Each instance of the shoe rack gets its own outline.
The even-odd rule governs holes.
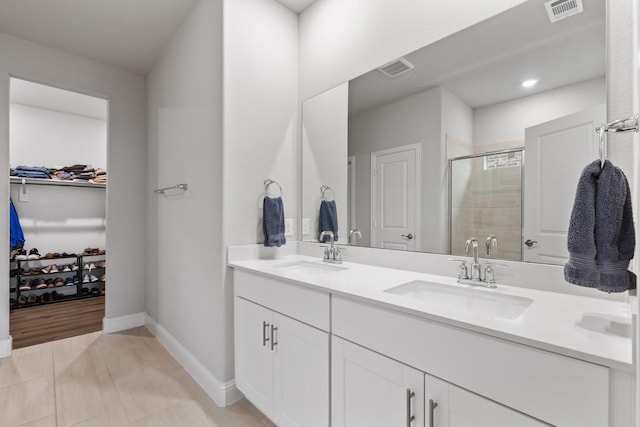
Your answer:
[[[10,309],[17,309],[66,301],[97,297],[105,294],[106,282],[106,253],[92,255],[76,255],[47,258],[20,260],[11,259],[10,288]]]

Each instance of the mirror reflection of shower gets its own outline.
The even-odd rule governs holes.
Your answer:
[[[449,162],[449,253],[452,255],[465,256],[465,241],[471,237],[476,237],[482,244],[494,235],[498,247],[491,247],[491,258],[516,261],[522,261],[522,177],[524,162],[524,149],[519,148],[452,158]],[[487,257],[483,244],[482,256]]]

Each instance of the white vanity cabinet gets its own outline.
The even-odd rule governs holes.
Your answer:
[[[332,337],[332,387],[331,391],[332,407],[331,427],[361,427],[418,426],[424,426],[424,373],[391,359],[337,337]]]
[[[304,322],[306,320],[322,327],[325,322],[314,317],[314,310],[310,309],[306,314],[300,314],[302,322],[285,315],[296,311],[304,301],[325,310],[326,323],[328,327],[329,307],[329,296],[242,272],[236,272],[235,287],[235,352],[236,386],[256,407],[281,427],[329,426],[329,333]],[[301,304],[291,297],[290,292],[303,291]]]
[[[332,342],[332,427],[378,427],[399,426],[414,427],[418,426],[435,427],[540,427],[549,425],[429,375],[399,362],[347,341],[334,336]]]

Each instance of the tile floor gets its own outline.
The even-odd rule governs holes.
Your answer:
[[[237,427],[274,426],[245,399],[226,408],[219,408],[149,332],[143,327],[114,334],[104,334],[98,332],[15,350],[10,358],[0,359],[0,427],[22,426],[39,427],[94,426],[115,427],[138,426],[186,426]]]

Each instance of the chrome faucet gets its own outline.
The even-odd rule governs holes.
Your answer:
[[[325,248],[323,261],[331,263],[342,263],[342,254],[340,248],[334,247],[334,233],[331,231],[322,231],[319,236],[319,241],[322,242],[324,241],[324,237],[328,236],[329,240],[330,246]]]
[[[359,229],[352,229],[349,234],[349,244],[353,244],[352,241],[352,237],[361,238],[362,238],[362,234]],[[354,241],[355,244],[355,239],[353,239]]]
[[[479,248],[478,241],[475,237],[472,237],[466,241],[465,246],[465,252],[468,254],[471,248],[473,257],[473,262],[471,265],[471,271],[470,280],[481,281],[481,266],[479,262],[478,249]]]
[[[487,238],[485,243],[486,247],[486,253],[487,257],[490,257],[492,248],[497,248],[498,244],[497,237],[493,235],[489,235]]]

